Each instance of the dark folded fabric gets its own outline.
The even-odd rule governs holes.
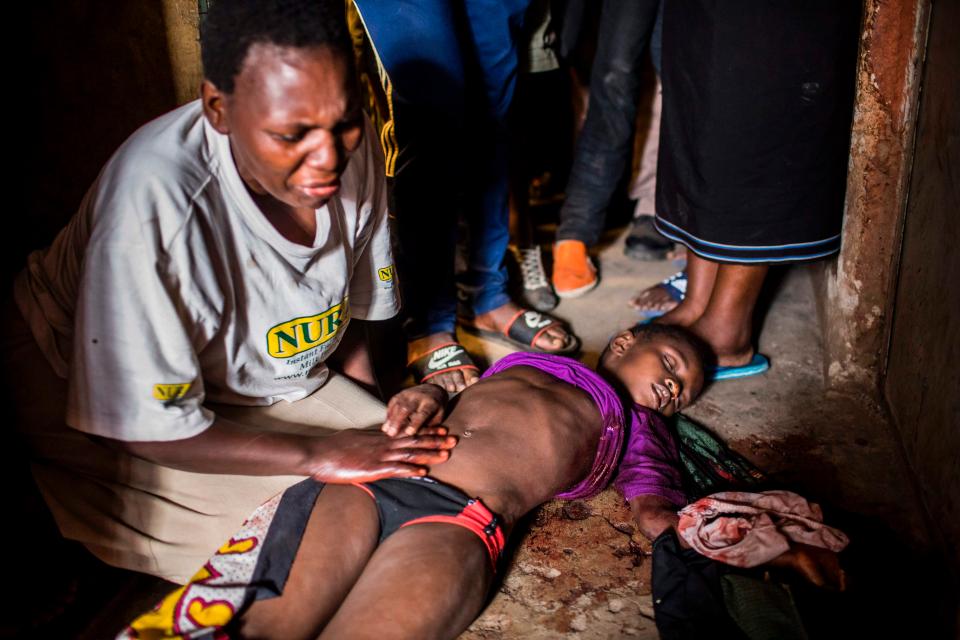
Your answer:
[[[681,548],[672,529],[665,532],[654,541],[653,550],[652,583],[656,627],[662,640],[683,640],[695,638],[747,639],[727,613],[720,581],[722,577],[732,571],[732,567],[711,560],[690,549]]]

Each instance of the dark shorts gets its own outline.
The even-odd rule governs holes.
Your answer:
[[[497,516],[490,511],[479,499],[472,499],[457,489],[430,478],[384,479],[373,483],[353,485],[369,494],[377,506],[380,523],[380,543],[401,528],[415,524],[432,523],[443,523],[463,527],[476,534],[484,544],[494,569],[502,553],[505,542],[505,538]]]
[[[231,637],[231,625],[254,601],[279,596],[283,591],[316,501],[325,485],[309,479],[298,483],[259,507],[241,527],[184,586],[173,591],[153,609],[143,614],[118,636],[122,638],[183,637]],[[355,484],[373,498],[378,510],[381,528],[380,543],[403,526],[425,523],[443,523],[463,527],[475,533],[484,543],[494,571],[506,540],[497,517],[478,499],[471,499],[459,490],[429,478],[389,479],[367,484]]]

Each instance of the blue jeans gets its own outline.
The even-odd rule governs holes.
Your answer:
[[[398,264],[410,339],[454,330],[457,311],[457,285],[471,314],[483,314],[507,303],[507,273],[503,262],[509,239],[508,224],[507,119],[517,73],[516,41],[529,0],[355,0],[377,55],[389,78],[396,140],[398,148],[393,195],[399,241]],[[467,268],[457,283],[453,274],[458,231],[458,215],[462,209],[467,224]]]
[[[634,128],[642,85],[641,67],[648,44],[657,44],[650,49],[656,67],[659,71],[659,30],[653,29],[658,20],[659,0],[603,0],[598,36],[598,46],[591,71],[589,108],[585,122],[577,142],[564,204],[561,210],[556,240],[579,240],[590,246],[597,242],[603,230],[606,210],[632,155]]]

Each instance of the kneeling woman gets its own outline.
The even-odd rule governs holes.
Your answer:
[[[202,97],[143,126],[112,156],[71,221],[48,249],[33,253],[16,283],[15,334],[8,331],[4,357],[21,429],[30,445],[35,479],[62,532],[109,564],[184,582],[257,505],[305,477],[367,479],[419,473],[418,465],[445,460],[444,441],[426,436],[406,441],[349,429],[382,424],[385,405],[362,388],[374,383],[360,322],[388,319],[400,310],[392,269],[383,160],[377,137],[360,110],[342,4],[336,0],[216,1],[204,25]]]

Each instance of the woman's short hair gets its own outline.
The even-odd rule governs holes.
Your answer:
[[[235,77],[240,73],[250,47],[255,44],[271,44],[283,47],[305,48],[326,46],[344,55],[348,63],[352,61],[352,47],[346,23],[343,0],[216,0],[212,5],[201,27],[202,60],[205,77],[224,93],[233,93]]]

